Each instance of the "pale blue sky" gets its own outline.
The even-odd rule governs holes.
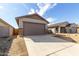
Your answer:
[[[17,28],[18,27],[16,21],[15,22],[15,17],[20,16],[26,15],[36,12],[50,22],[53,23],[66,21],[73,22],[78,24],[79,22],[79,4],[75,4],[77,3],[74,4],[74,3],[67,4],[69,3],[65,3],[61,4],[63,3],[59,4],[55,3],[56,4],[39,4],[31,3],[33,4],[29,3],[27,4],[23,3],[25,4],[21,3],[17,3],[11,4],[13,3],[6,4],[0,3],[0,18],[1,18],[13,26]]]

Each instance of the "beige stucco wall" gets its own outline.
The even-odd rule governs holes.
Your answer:
[[[79,33],[79,28],[77,28],[77,33]]]
[[[9,32],[10,32],[9,36],[12,36],[13,34],[13,29],[10,25],[9,27]]]
[[[47,24],[45,21],[32,19],[30,18],[21,18],[19,21],[19,28],[23,28],[23,21],[35,23],[38,23]]]
[[[0,22],[0,26],[5,26],[3,27],[9,28],[9,36],[12,36],[13,34],[13,27],[12,27],[9,25],[3,24],[5,23]]]
[[[53,32],[51,33],[56,33],[56,29],[54,28],[50,28],[47,30],[51,30]]]
[[[0,26],[4,26],[7,27],[9,26],[5,24],[1,22],[0,21]]]

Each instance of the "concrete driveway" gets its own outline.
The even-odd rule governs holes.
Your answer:
[[[75,56],[79,56],[79,44],[65,40],[55,37],[51,35],[39,35],[35,36],[28,36],[24,37],[25,42],[26,44],[29,56],[70,56],[74,55]]]

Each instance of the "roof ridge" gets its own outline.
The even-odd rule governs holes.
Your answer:
[[[14,28],[14,27],[7,22],[5,21],[1,18],[0,17],[0,21],[1,21],[6,24]]]

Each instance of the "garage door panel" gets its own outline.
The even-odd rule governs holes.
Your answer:
[[[9,28],[3,27],[5,26],[0,26],[0,37],[5,37],[9,36]]]
[[[24,21],[23,26],[24,30],[23,28],[24,35],[35,35],[40,34],[44,34],[45,25],[43,24],[33,23],[29,23],[25,22]]]

